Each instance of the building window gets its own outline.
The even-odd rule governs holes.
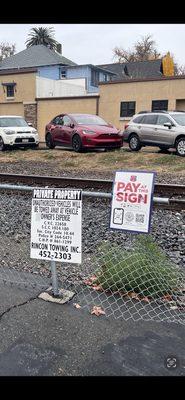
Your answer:
[[[6,96],[9,97],[14,97],[14,85],[7,85],[6,88]]]
[[[162,110],[167,111],[168,109],[168,100],[156,100],[152,101],[152,111],[158,111]]]
[[[3,90],[5,94],[6,92],[6,97],[13,97],[15,96],[16,88],[16,83],[14,82],[6,83],[2,82]]]
[[[61,76],[60,74],[61,78],[62,79],[66,78],[66,70],[67,69],[63,68],[61,70]]]
[[[10,82],[6,83],[2,82],[3,90],[6,95],[7,98],[14,98],[14,97],[16,90],[16,83],[14,82]]]
[[[93,86],[98,87],[99,77],[99,72],[94,69],[92,69],[91,72],[91,86]]]
[[[132,117],[135,113],[135,108],[136,102],[134,101],[130,101],[132,102],[121,102],[120,109],[120,117]]]

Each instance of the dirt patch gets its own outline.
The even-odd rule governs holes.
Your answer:
[[[93,173],[113,176],[116,170],[124,169],[156,171],[160,175],[169,174],[175,177],[185,177],[185,159],[174,154],[174,152],[164,154],[159,152],[158,148],[145,148],[138,152],[132,152],[127,148],[125,147],[120,150],[112,151],[90,151],[82,153],[74,153],[74,151],[61,148],[57,148],[53,150],[44,149],[40,150],[35,150],[29,149],[27,150],[17,149],[0,153],[0,172],[28,173],[41,174],[54,175],[60,175],[64,170],[73,173],[90,173],[89,177]]]

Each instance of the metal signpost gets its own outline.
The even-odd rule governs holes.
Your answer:
[[[59,296],[58,280],[56,268],[56,262],[73,263],[81,264],[82,260],[82,252],[81,248],[82,234],[82,190],[77,189],[37,188],[33,190],[31,224],[31,258],[47,260],[51,260],[52,287],[54,297]]]

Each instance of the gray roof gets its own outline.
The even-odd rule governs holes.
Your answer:
[[[97,65],[89,64],[79,64],[77,65],[78,64],[71,66],[68,67],[78,68],[76,67],[89,67],[94,69],[99,70],[103,72],[104,71],[112,75],[114,75],[114,72],[111,71],[106,69],[107,68],[103,68]]]
[[[77,64],[70,60],[62,56],[61,54],[54,51],[43,45],[34,45],[14,55],[3,60],[0,64],[0,70],[5,69],[26,68],[44,66],[61,64],[62,65],[68,65],[72,66],[77,65]]]
[[[114,73],[117,74],[111,79],[114,80],[131,79],[154,78],[158,78],[163,76],[162,71],[162,61],[163,60],[159,59],[158,60],[144,61],[136,62],[120,63],[116,63],[100,65],[96,66],[103,68],[108,69]]]

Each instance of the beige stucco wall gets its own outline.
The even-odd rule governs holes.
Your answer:
[[[25,116],[24,103],[31,102],[31,103],[35,101],[36,89],[36,73],[23,73],[19,74],[8,74],[0,75],[0,115],[18,115]],[[6,98],[6,88],[1,83],[12,83],[12,81],[16,83],[14,94],[14,98]]]
[[[24,116],[24,110],[23,103],[19,102],[21,103],[7,104],[1,104],[0,102],[0,115],[17,115],[25,117]]]
[[[85,113],[96,114],[96,106],[97,98],[80,98],[72,99],[71,98],[67,99],[43,100],[39,99],[37,101],[37,128],[39,135],[40,141],[45,141],[45,127],[48,122],[53,118],[59,114],[66,113]]]
[[[152,100],[168,100],[168,109],[172,110],[176,109],[176,99],[185,99],[185,79],[178,79],[176,80],[153,81],[141,82],[119,83],[108,84],[104,84],[100,85],[100,92],[99,115],[109,122],[113,123],[118,128],[122,129],[127,121],[128,120],[120,120],[120,105],[121,101],[136,101],[136,112],[144,110],[151,110]]]
[[[36,93],[36,73],[22,73],[20,74],[11,74],[0,75],[0,104],[6,102],[4,103],[10,104],[10,110],[9,114],[11,114],[11,109],[12,103],[27,101],[31,102],[35,101]],[[6,98],[6,89],[4,94],[2,83],[11,83],[15,81],[16,85],[15,87],[16,89],[13,101]]]

